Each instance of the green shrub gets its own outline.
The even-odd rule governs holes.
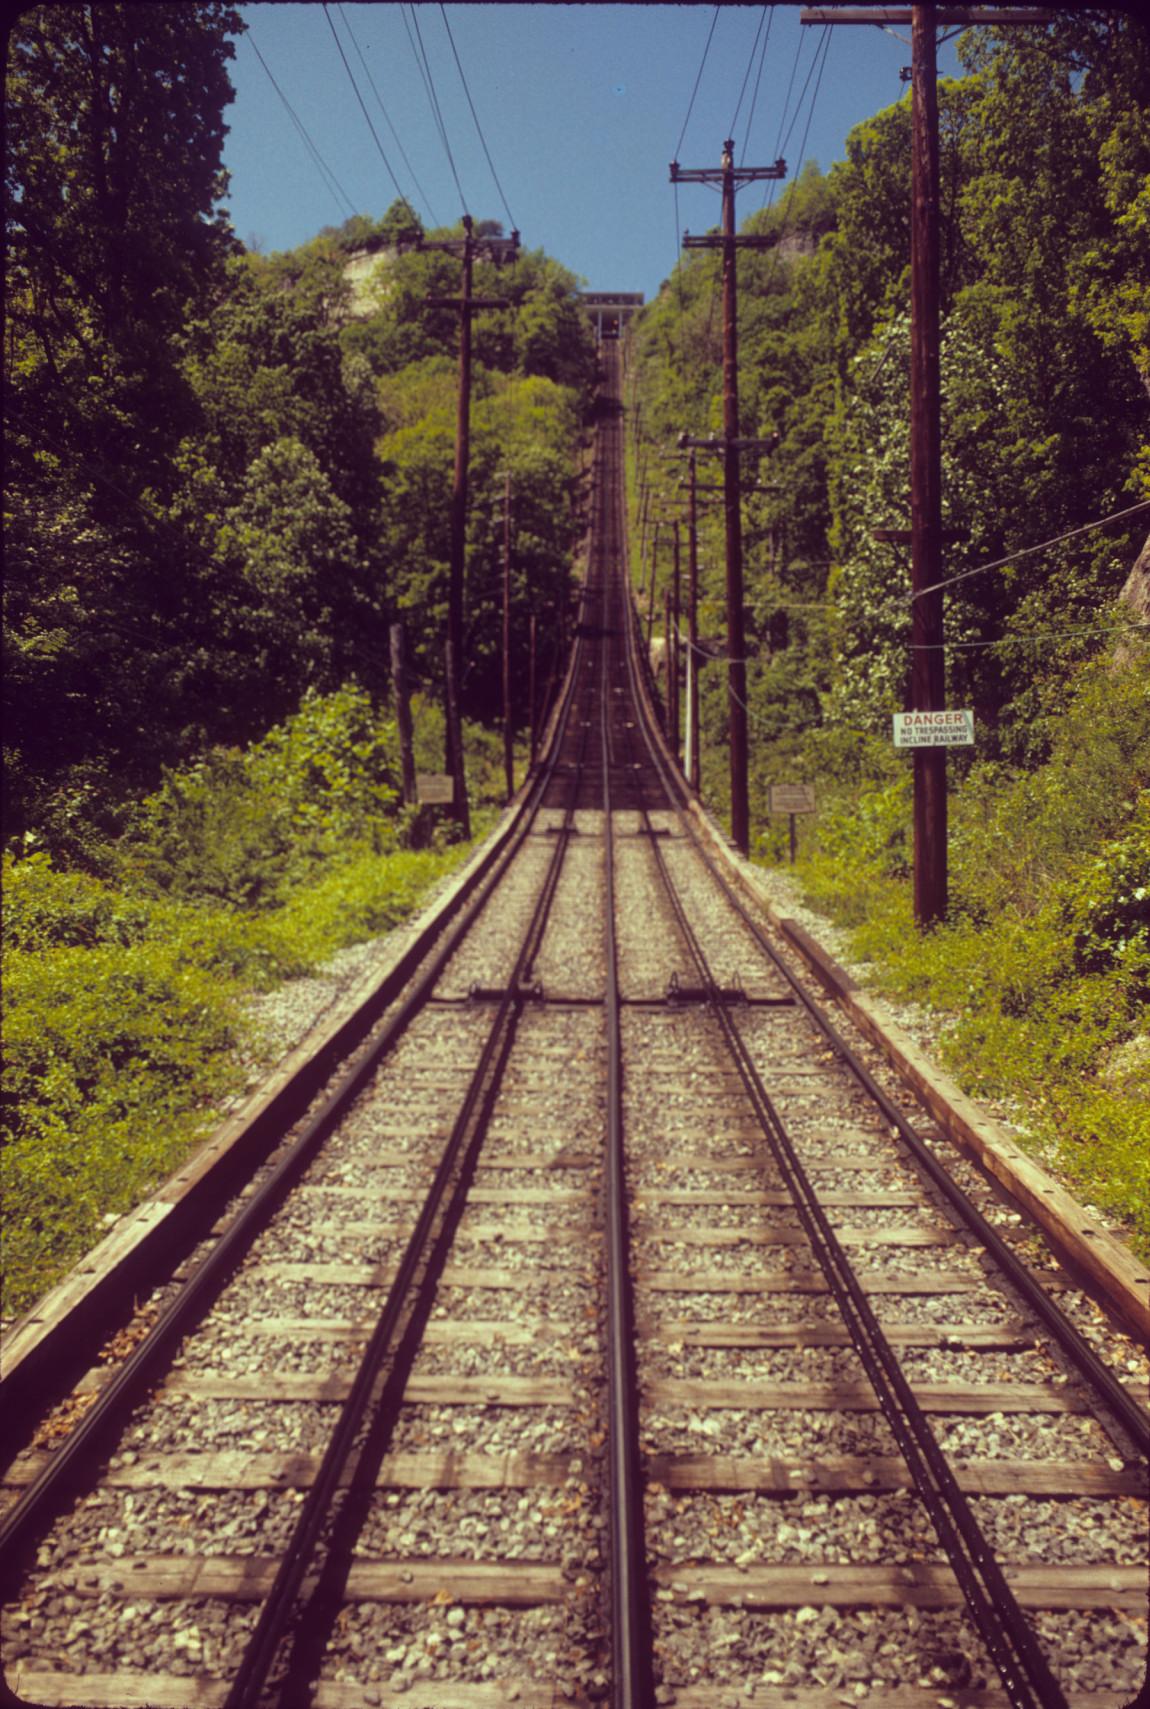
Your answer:
[[[416,809],[400,812],[389,768],[394,733],[358,688],[325,697],[306,694],[299,713],[246,752],[219,750],[175,773],[140,807],[124,846],[104,863],[118,880],[57,868],[43,849],[5,860],[5,1007],[3,1310],[21,1310],[100,1237],[106,1220],[127,1210],[179,1164],[211,1124],[218,1097],[243,1082],[242,1058],[258,1047],[243,998],[310,970],[336,950],[394,927],[419,905],[429,886],[465,858],[467,847],[447,844],[447,825]],[[501,744],[495,739],[474,746],[480,787],[501,767]],[[421,717],[424,746],[435,740],[435,715]],[[396,847],[408,837],[432,842],[421,851]],[[493,815],[479,808],[477,830]]]
[[[125,895],[95,876],[81,871],[57,872],[47,851],[38,851],[16,860],[10,853],[3,858],[4,934],[7,948],[32,951],[68,946],[91,946],[108,943],[130,944],[146,934],[153,910],[148,902]]]
[[[379,854],[396,846],[395,730],[391,721],[380,717],[363,688],[349,684],[326,697],[307,690],[297,713],[246,750],[215,750],[194,764],[167,774],[161,788],[143,802],[121,863],[122,875],[152,892],[248,909],[276,907],[284,886],[310,876],[350,844],[368,840]]]
[[[6,1139],[2,1154],[4,1218],[4,1310],[17,1309],[100,1237],[103,1217],[127,1210],[179,1162],[208,1119],[210,1101],[243,1079],[234,1051],[240,1037],[239,986],[214,967],[190,967],[177,945],[153,942],[9,953],[5,968],[5,1072],[3,1110]]]
[[[1105,660],[1085,668],[1061,712],[1046,764],[1018,774],[999,764],[978,764],[951,790],[951,908],[947,921],[927,934],[914,930],[911,904],[909,767],[892,783],[881,762],[859,775],[866,749],[846,741],[841,755],[850,777],[822,783],[823,804],[797,870],[811,904],[850,929],[852,953],[872,963],[878,990],[926,1004],[946,1018],[939,1051],[969,1092],[1007,1102],[1025,1122],[1024,1141],[1059,1168],[1080,1192],[1127,1224],[1134,1249],[1150,1260],[1150,1050],[1144,1025],[1150,982],[1150,690],[1142,662],[1122,670]]]

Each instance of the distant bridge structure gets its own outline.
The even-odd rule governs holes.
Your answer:
[[[643,293],[609,292],[585,292],[579,293],[584,307],[593,317],[595,322],[597,342],[620,337],[628,321],[643,307],[645,299]]]

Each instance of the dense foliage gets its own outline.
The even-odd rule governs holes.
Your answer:
[[[955,576],[1133,504],[1148,493],[1146,410],[1150,373],[1145,282],[1150,275],[1150,35],[1127,14],[1060,14],[1050,27],[971,31],[961,46],[970,75],[941,84],[944,525],[968,536],[946,549],[945,573]],[[753,709],[775,764],[791,758],[781,735],[818,726],[885,732],[888,713],[906,704],[910,615],[906,555],[872,533],[909,525],[908,359],[909,96],[852,132],[846,158],[824,177],[810,164],[772,208],[750,215],[745,227],[776,239],[771,252],[740,256],[741,432],[782,437],[761,471],[774,489],[746,502],[747,603],[757,658],[751,668]],[[1029,763],[1043,758],[1045,717],[1063,703],[1076,666],[1106,645],[1118,595],[1143,537],[1130,525],[1098,531],[955,584],[946,601],[950,703],[975,707],[982,754]],[[690,253],[643,318],[637,346],[644,447],[666,447],[678,432],[704,433],[720,427],[718,255]],[[716,520],[705,534],[711,633],[720,626],[721,548]]]
[[[159,788],[134,807],[101,876],[57,863],[45,849],[4,862],[5,1073],[2,1099],[3,1311],[26,1304],[173,1169],[218,1117],[218,1099],[241,1088],[262,1057],[262,1037],[246,998],[309,971],[343,946],[384,932],[405,918],[464,852],[395,810],[399,749],[394,724],[374,711],[365,690],[349,686],[330,695],[307,694],[300,711],[245,750],[219,750],[167,774]],[[502,781],[497,742],[470,730],[471,788],[485,824]],[[419,698],[415,705],[417,762],[430,770],[442,748],[442,716]]]
[[[970,1087],[1008,1101],[1043,1151],[1097,1200],[1127,1220],[1142,1253],[1150,1253],[1150,1048],[1145,1019],[1150,988],[1150,645],[1122,595],[1147,519],[1090,531],[955,582],[945,596],[948,704],[975,709],[977,747],[951,754],[951,911],[945,926],[922,938],[911,929],[910,759],[891,750],[889,713],[909,704],[910,622],[908,554],[872,535],[909,526],[909,274],[910,96],[854,129],[845,159],[824,176],[809,164],[775,205],[750,215],[744,228],[774,237],[770,251],[739,256],[741,432],[781,438],[761,470],[768,487],[745,501],[752,831],[760,858],[785,859],[788,826],[767,816],[767,783],[802,777],[818,784],[820,812],[802,826],[801,876],[811,900],[848,927],[886,989],[928,1001],[949,1016],[944,1047]],[[945,574],[957,577],[1150,497],[1150,297],[1150,32],[1126,12],[1058,12],[1049,27],[970,31],[959,46],[969,75],[940,85],[943,524],[967,535],[945,549]],[[653,481],[654,450],[721,427],[721,314],[715,253],[691,252],[642,318],[637,337],[635,498]],[[721,806],[727,790],[722,666],[703,669],[704,793]],[[722,519],[712,510],[702,528],[703,635],[724,634]]]
[[[406,203],[350,220],[290,254],[246,254],[226,221],[221,154],[239,12],[219,3],[33,5],[15,22],[7,66],[5,508],[6,957],[5,1308],[26,1302],[182,1156],[252,1060],[243,995],[309,969],[334,949],[388,929],[457,856],[431,812],[401,805],[387,630],[398,617],[407,626],[419,769],[443,768],[442,666],[459,317],[424,300],[457,293],[459,261],[435,251],[399,253],[396,238],[419,223]],[[476,317],[464,692],[468,786],[484,824],[503,789],[500,745],[485,727],[501,710],[499,646],[505,529],[511,539],[515,718],[525,727],[529,619],[541,619],[540,694],[558,665],[581,515],[581,438],[597,364],[573,276],[541,252],[525,252],[499,274],[477,265],[475,289],[509,305]]]
[[[454,431],[458,314],[424,302],[457,291],[459,262],[439,252],[396,254],[394,237],[415,221],[407,204],[351,220],[291,254],[245,254],[219,206],[228,64],[242,19],[223,4],[33,6],[19,21],[9,43],[7,156],[8,320],[5,673],[9,836],[35,831],[58,853],[92,863],[125,803],[156,780],[160,769],[220,744],[247,743],[292,712],[306,688],[327,693],[354,679],[379,700],[388,693],[388,623],[410,614],[418,676],[431,689],[441,680],[443,578]],[[476,318],[475,496],[466,598],[474,664],[463,694],[466,715],[482,720],[499,712],[493,653],[500,593],[497,501],[510,474],[516,574],[513,641],[521,664],[532,611],[549,621],[566,608],[577,522],[575,457],[595,356],[572,276],[539,251],[500,272],[477,266],[476,289],[511,306]],[[377,261],[366,292],[348,281],[350,254]]]

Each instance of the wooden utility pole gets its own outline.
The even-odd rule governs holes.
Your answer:
[[[700,786],[700,733],[699,728],[698,573],[697,494],[696,490],[697,470],[696,452],[692,448],[688,456],[689,483],[688,518],[688,605],[687,738],[686,766],[689,784],[697,793]]]
[[[463,215],[463,238],[428,241],[419,230],[400,233],[396,245],[401,250],[438,251],[460,257],[462,266],[459,298],[426,298],[427,306],[456,308],[461,319],[456,445],[451,518],[451,553],[445,662],[445,769],[453,779],[453,813],[465,838],[470,838],[470,819],[463,751],[461,701],[464,587],[469,464],[472,316],[480,310],[510,306],[500,299],[475,297],[472,290],[475,259],[486,259],[498,266],[514,258],[520,248],[518,231],[507,237],[474,237],[472,216]]]
[[[800,15],[801,23],[911,25],[912,68],[911,303],[911,519],[912,644],[911,697],[913,711],[943,710],[946,698],[941,571],[942,526],[941,489],[939,246],[939,189],[936,25],[1035,24],[1049,22],[1050,11],[1001,7],[956,7],[916,4],[909,7],[808,7]],[[914,906],[917,925],[924,928],[944,919],[948,905],[948,855],[946,749],[914,749]]]
[[[733,140],[724,141],[721,168],[683,170],[676,161],[670,165],[671,182],[719,184],[722,195],[722,235],[684,238],[685,248],[721,248],[722,256],[724,331],[724,433],[723,437],[727,592],[728,714],[730,759],[732,840],[744,855],[749,849],[748,745],[739,453],[746,445],[738,440],[737,291],[737,249],[764,249],[775,243],[773,235],[737,236],[735,225],[735,197],[737,189],[748,182],[783,178],[787,167],[781,159],[769,168],[735,168]]]
[[[505,477],[504,497],[502,671],[503,711],[503,737],[506,796],[509,801],[514,792],[514,771],[511,678],[511,477],[508,471]]]
[[[649,600],[647,624],[647,646],[650,653],[653,631],[656,591],[658,542],[661,524],[656,520],[653,524],[652,532],[649,577]]]
[[[665,682],[664,705],[664,728],[668,743],[672,747],[676,746],[677,734],[674,723],[674,698],[672,684],[672,660],[673,642],[672,619],[672,591],[669,584],[664,591],[664,664]]]
[[[537,628],[537,616],[532,612],[529,625],[529,667],[528,688],[530,707],[530,764],[535,765],[538,737],[536,666]]]
[[[417,790],[413,748],[413,736],[406,662],[405,629],[400,621],[390,626],[391,668],[397,727],[400,745],[403,801],[408,806],[416,801]]]
[[[941,468],[937,66],[934,5],[912,7],[911,360],[911,491],[912,575],[912,707],[917,710],[944,709],[946,701],[941,590],[937,588],[941,565]],[[948,865],[946,749],[939,747],[914,749],[914,908],[920,926],[944,919],[948,903]]]
[[[672,750],[677,766],[679,762],[680,744],[680,682],[679,678],[681,599],[680,544],[680,525],[677,520],[673,525],[673,571],[671,593],[671,644],[668,655],[669,715]]]

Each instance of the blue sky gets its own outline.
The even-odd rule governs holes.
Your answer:
[[[899,70],[910,62],[910,47],[879,27],[835,27],[801,26],[798,6],[547,4],[346,4],[299,3],[243,5],[251,38],[237,41],[225,163],[233,176],[227,202],[239,238],[268,250],[290,248],[356,211],[379,216],[397,196],[332,35],[333,22],[392,172],[427,224],[455,222],[464,208],[407,30],[414,11],[467,211],[518,226],[526,248],[543,248],[597,290],[656,291],[677,260],[677,230],[703,231],[717,220],[718,196],[707,188],[680,186],[677,224],[667,165],[677,152],[682,166],[717,166],[723,138],[734,135],[740,161],[764,166],[782,153],[792,174],[805,156],[826,169],[845,154],[845,136],[857,122],[904,96]],[[338,192],[314,162],[253,50],[254,42],[338,184]],[[444,22],[444,11],[507,207],[485,159]],[[740,192],[740,218],[761,204],[769,186],[749,186]],[[751,107],[760,58],[751,49],[770,21],[757,98]],[[955,71],[953,47],[940,52],[940,69]],[[362,54],[387,114],[385,119],[358,55]]]

